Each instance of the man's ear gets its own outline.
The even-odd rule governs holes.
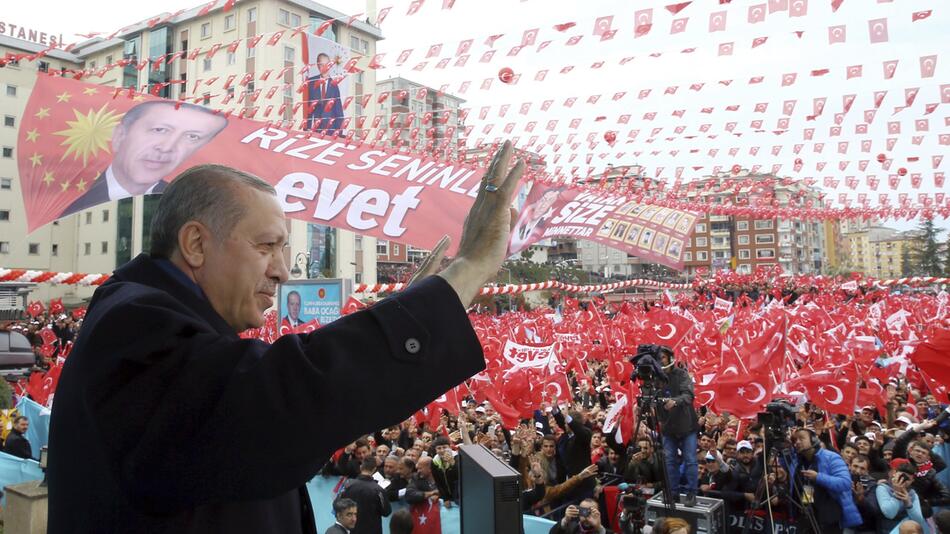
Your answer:
[[[125,127],[121,123],[114,128],[111,142],[113,155],[120,149],[120,148],[126,136],[127,132]]]
[[[204,225],[197,221],[189,221],[180,228],[178,235],[178,250],[184,261],[190,268],[195,269],[201,268],[204,264],[206,260],[207,247],[210,239],[210,233]]]

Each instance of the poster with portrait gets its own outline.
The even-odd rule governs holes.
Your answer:
[[[621,194],[590,192],[535,182],[527,197],[509,243],[509,255],[518,253],[533,243],[553,237],[566,237],[589,240],[622,250],[647,262],[654,262],[678,270],[683,268],[682,251],[683,243],[691,236],[696,215],[671,208],[638,204]]]
[[[325,325],[337,319],[342,316],[342,308],[352,289],[352,281],[347,279],[318,279],[310,280],[289,281],[280,285],[278,303],[278,318],[279,329],[281,334],[297,331],[305,325],[312,324],[317,327]]]
[[[308,67],[306,74],[306,98],[302,107],[308,130],[335,136],[344,129],[344,102],[350,96],[349,81],[346,70],[349,59],[349,50],[344,46],[334,41],[305,32],[302,35],[302,60]]]

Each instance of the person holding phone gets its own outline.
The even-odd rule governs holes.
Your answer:
[[[929,534],[929,527],[923,515],[918,494],[911,488],[916,475],[916,467],[908,460],[900,458],[892,461],[888,478],[885,483],[879,484],[875,490],[875,495],[879,509],[878,524],[878,532],[893,534],[899,534],[901,523],[908,519],[923,525],[925,534]]]
[[[572,505],[567,507],[564,518],[553,526],[548,534],[576,534],[580,533],[589,534],[605,534],[608,532],[602,524],[597,502],[594,499],[589,498],[582,500],[578,506]]]

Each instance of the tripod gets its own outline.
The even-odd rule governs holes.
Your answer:
[[[655,405],[659,400],[656,396],[656,390],[654,385],[645,383],[641,388],[637,401],[637,421],[644,421],[651,432],[651,439],[653,443],[653,460],[660,466],[662,483],[663,502],[668,512],[675,512],[675,493],[670,481],[665,462],[665,454],[661,437],[659,421],[656,414]]]
[[[790,469],[793,452],[789,443],[785,441],[781,441],[776,444],[774,439],[772,443],[765,441],[765,452],[763,462],[763,484],[755,491],[755,501],[746,512],[746,521],[741,534],[747,534],[751,526],[752,512],[766,506],[768,512],[769,523],[775,533],[775,519],[771,505],[772,495],[770,495],[768,477],[772,458],[777,460],[779,464]],[[784,500],[791,505],[789,521],[794,521],[798,512],[806,518],[813,534],[819,534],[818,524],[810,504],[803,504],[804,481],[799,473],[795,479],[793,474],[789,472],[789,479],[792,483],[791,492],[798,492],[797,499],[791,498]],[[764,441],[768,439],[768,432],[765,432]],[[760,501],[763,492],[766,497]]]

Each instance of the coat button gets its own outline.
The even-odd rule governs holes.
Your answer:
[[[405,341],[405,347],[406,351],[410,354],[416,354],[421,350],[421,345],[419,341],[415,338],[410,338]]]

